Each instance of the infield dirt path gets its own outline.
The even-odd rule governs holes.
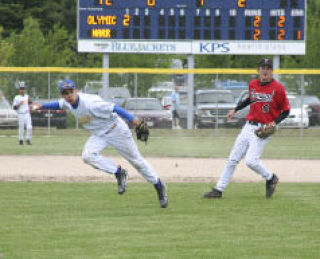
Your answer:
[[[84,164],[80,156],[0,156],[0,181],[76,181],[80,182],[91,181],[115,181],[113,176],[94,169],[88,165]],[[148,157],[147,159],[156,170],[161,178],[168,182],[215,182],[219,176],[225,164],[225,159],[203,158],[160,158]],[[262,161],[271,171],[276,173],[280,178],[280,182],[316,182],[320,183],[320,160],[271,160],[263,159]],[[236,170],[232,180],[238,182],[255,182],[264,181],[261,177],[246,167],[241,161]],[[130,181],[137,182],[143,182],[145,181],[129,163],[120,157],[110,157],[116,164],[120,164],[129,170]]]

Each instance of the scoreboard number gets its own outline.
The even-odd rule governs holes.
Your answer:
[[[259,29],[255,29],[254,32],[253,40],[254,39],[255,40],[259,40],[260,39],[261,31]]]
[[[255,16],[254,21],[254,27],[260,27],[261,21],[261,16]]]
[[[279,16],[278,24],[278,28],[279,27],[283,28],[285,26],[285,22],[286,20],[285,16]]]
[[[246,0],[238,0],[238,7],[241,8],[245,8],[246,6]]]
[[[123,18],[123,26],[129,26],[130,24],[130,15],[126,14],[125,14]]]
[[[113,0],[99,0],[99,3],[102,7],[102,5],[111,6],[113,5]]]
[[[280,40],[284,40],[285,38],[286,33],[284,29],[280,29],[278,35],[277,39]]]
[[[297,40],[301,40],[301,30],[300,30],[296,31],[296,32],[295,36]]]
[[[206,0],[196,0],[196,6],[199,7],[203,7],[204,5],[204,1]]]
[[[154,7],[156,4],[156,0],[147,0],[147,6],[152,7]]]

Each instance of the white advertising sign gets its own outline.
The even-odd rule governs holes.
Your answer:
[[[103,40],[78,40],[78,51],[81,52],[106,53],[137,53],[160,54],[192,54],[233,55],[305,55],[305,41],[298,42],[296,41],[155,41],[123,41],[111,40],[107,41]]]
[[[303,41],[299,42],[295,41],[192,41],[192,54],[220,54],[243,55],[241,54],[250,55],[305,55],[305,44]]]
[[[101,40],[78,40],[78,51],[81,52],[111,53],[138,53],[161,54],[169,54],[190,53],[191,49],[191,46],[190,42],[164,41],[123,41],[111,40],[107,41]]]

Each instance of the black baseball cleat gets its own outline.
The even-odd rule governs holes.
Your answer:
[[[19,145],[23,145],[23,140],[19,140]]]
[[[208,192],[204,194],[203,193],[203,198],[210,199],[217,199],[222,198],[222,192],[214,188],[213,187],[212,191]]]
[[[127,170],[121,168],[121,171],[120,172],[115,174],[116,180],[117,178],[118,188],[118,194],[122,194],[124,193],[126,189],[126,185],[128,177],[128,173]]]
[[[277,182],[278,184],[279,179],[274,173],[271,179],[266,181],[266,198],[271,198],[271,197],[273,194],[276,188]]]
[[[167,189],[165,185],[166,184],[163,184],[160,180],[160,184],[154,184],[154,186],[157,192],[160,205],[161,208],[165,208],[168,207],[168,200]]]
[[[26,144],[28,145],[32,145],[30,140],[26,140]]]

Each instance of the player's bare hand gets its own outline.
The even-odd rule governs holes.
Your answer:
[[[133,125],[135,126],[139,126],[141,122],[138,118],[134,118],[132,122]]]
[[[266,123],[266,128],[272,128],[276,126],[276,123],[273,121],[271,122],[267,124]]]
[[[29,106],[30,110],[34,111],[35,110],[41,110],[42,109],[42,105],[41,104],[31,103]]]
[[[230,110],[227,116],[228,121],[232,120],[232,119],[234,116],[236,112],[235,109],[231,109],[233,110]]]

